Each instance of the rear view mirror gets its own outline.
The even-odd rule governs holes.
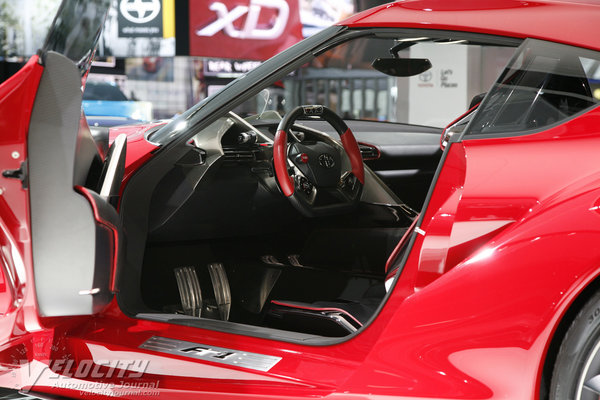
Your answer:
[[[377,58],[371,64],[373,68],[387,75],[399,77],[409,77],[418,75],[430,69],[432,65],[429,59],[407,58]]]

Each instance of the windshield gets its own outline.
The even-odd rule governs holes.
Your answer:
[[[276,119],[298,106],[313,104],[327,106],[345,120],[379,121],[441,128],[466,111],[472,98],[488,89],[507,63],[520,41],[461,33],[407,30],[344,30],[340,27],[332,27],[285,51],[234,82],[212,98],[207,99],[150,137],[151,142],[164,144],[185,133],[197,120],[197,112],[206,107],[222,114],[230,110],[245,119]],[[377,59],[397,65],[402,74],[392,77],[374,66]],[[226,108],[220,107],[228,101],[230,105]],[[416,69],[417,62],[425,67]],[[211,116],[204,109],[201,114]],[[478,63],[469,62],[478,57]]]
[[[231,82],[220,91],[200,102],[148,137],[151,142],[161,145],[166,144],[181,137],[191,137],[197,129],[196,125],[201,122],[205,126],[227,112],[223,107],[230,103],[235,107],[254,96],[264,88],[292,71],[298,63],[306,62],[311,57],[311,51],[334,37],[345,28],[338,26],[332,26],[295,45],[266,61],[253,70]],[[205,119],[206,115],[211,117]],[[266,84],[262,83],[266,80]]]

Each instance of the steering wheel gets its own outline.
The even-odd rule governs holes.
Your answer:
[[[273,155],[276,179],[283,193],[291,202],[293,206],[305,216],[312,217],[344,213],[352,210],[358,205],[365,180],[364,167],[359,147],[353,134],[344,121],[333,111],[323,105],[303,105],[295,108],[285,115],[278,126],[273,145]],[[342,149],[324,141],[307,141],[299,142],[289,130],[298,118],[317,117],[329,123],[339,133],[344,151],[350,160],[351,170],[342,171]],[[288,135],[294,139],[288,146]]]

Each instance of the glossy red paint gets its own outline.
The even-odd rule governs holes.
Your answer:
[[[442,395],[437,390],[444,385],[448,397],[469,398],[536,398],[547,345],[560,318],[574,298],[600,274],[599,253],[594,243],[600,236],[594,209],[599,197],[598,182],[600,171],[593,154],[598,143],[600,109],[595,109],[564,124],[540,133],[509,138],[466,140],[451,145],[434,192],[420,227],[426,233],[419,235],[395,290],[385,307],[398,307],[390,325],[399,329],[372,351],[379,356],[365,364],[365,370],[386,372],[385,365],[412,365],[415,370],[409,373],[401,368],[395,371],[400,376],[421,376],[427,384],[413,383],[411,391],[424,397]],[[367,380],[376,386],[391,386],[390,378],[371,371]],[[382,354],[404,354],[400,360]],[[453,250],[460,245],[464,247],[452,257]],[[396,387],[392,392],[403,393],[402,388]]]
[[[28,330],[39,329],[39,319],[36,312],[35,293],[32,285],[28,284],[33,276],[29,221],[29,204],[28,193],[19,180],[0,176],[0,265],[3,283],[0,295],[0,300],[2,311],[0,329],[0,352],[8,347],[6,343],[12,341],[16,344],[23,340]],[[22,163],[27,163],[27,150],[25,141],[36,92],[43,70],[38,58],[34,55],[24,67],[0,86],[0,132],[0,171],[19,169]]]
[[[147,131],[158,126],[165,125],[165,122],[157,122],[155,123],[116,127],[109,130],[109,143],[110,145],[119,134],[126,134],[127,138],[127,150],[125,164],[125,170],[122,183],[119,194],[122,195],[123,191],[132,175],[142,166],[149,161],[152,156],[154,151],[158,149],[158,146],[146,140]]]
[[[148,160],[151,156],[152,152],[159,148],[158,146],[150,142],[145,138],[147,131],[158,126],[166,125],[165,121],[153,123],[118,127],[111,128],[109,132],[109,143],[112,143],[117,136],[121,134],[126,134],[127,138],[127,151],[125,165],[125,173],[124,184],[128,180],[129,176]]]
[[[460,398],[464,399],[537,398],[540,372],[548,342],[561,316],[580,291],[597,276],[600,251],[594,244],[600,239],[600,232],[592,218],[600,218],[595,208],[600,198],[598,166],[593,166],[600,110],[593,110],[585,115],[545,132],[513,138],[470,140],[451,145],[428,209],[420,226],[426,234],[419,234],[400,278],[378,317],[357,336],[345,342],[325,347],[289,343],[238,335],[131,318],[122,314],[115,303],[103,316],[89,319],[85,324],[69,326],[68,318],[63,321],[64,334],[54,336],[54,346],[63,350],[51,357],[57,359],[66,354],[77,355],[79,362],[87,359],[143,359],[164,367],[144,377],[157,383],[162,396],[176,398],[201,395],[211,398],[229,398],[234,391],[239,398],[278,398],[324,396],[328,398],[378,398],[383,395],[398,398]],[[268,373],[253,372],[141,350],[137,346],[154,335],[283,357]],[[512,224],[501,230],[482,247],[477,247],[464,259],[456,262],[440,249],[435,237],[448,243],[463,242],[453,237],[462,233],[447,228],[447,218],[474,224],[484,217],[487,222],[514,220]],[[52,381],[40,381],[33,390],[73,396],[73,391],[51,386]],[[576,149],[583,155],[576,165],[556,162]],[[580,168],[589,168],[590,177],[579,179]],[[438,271],[431,268],[435,260],[422,261],[423,256],[437,258]],[[521,170],[522,183],[514,183],[515,170]],[[523,257],[523,246],[528,248],[527,257]],[[125,378],[131,385],[139,380]],[[572,264],[574,253],[578,262]]]
[[[320,347],[129,317],[114,302],[98,316],[45,319],[41,328],[33,310],[35,302],[31,289],[24,294],[24,303],[3,317],[0,334],[7,344],[0,346],[0,362],[16,373],[0,375],[1,385],[78,398],[101,398],[117,395],[133,398],[140,394],[125,394],[123,383],[133,387],[142,383],[154,384],[160,398],[247,399],[322,398],[335,399],[537,399],[548,345],[563,315],[581,292],[600,275],[600,212],[600,166],[596,155],[600,142],[600,109],[596,108],[547,130],[522,136],[465,140],[450,144],[428,205],[421,219],[407,261],[380,314],[357,335],[343,342]],[[353,26],[396,26],[456,29],[552,39],[565,32],[555,26],[574,27],[567,41],[595,48],[594,36],[580,18],[592,18],[594,5],[582,5],[576,18],[569,18],[575,11],[564,3],[497,0],[487,4],[485,13],[470,11],[476,2],[409,1],[386,6],[351,19]],[[139,349],[139,345],[154,335],[281,357],[281,361],[266,373]],[[27,198],[19,183],[2,178],[8,197],[0,197],[3,234],[0,239],[3,254],[22,254],[27,279],[32,275],[27,219]],[[101,366],[102,379],[90,376],[78,378],[79,389],[55,384],[61,376],[70,376],[64,365],[57,367],[53,360],[73,360],[75,369],[92,360],[148,361],[149,370],[140,378],[131,364],[107,377],[110,366]],[[142,139],[147,127],[114,129],[111,135],[130,133],[127,177],[149,159],[155,147]],[[39,78],[42,68],[33,62],[13,90],[31,106],[35,87],[25,77]],[[28,117],[10,140],[2,139],[0,150],[8,156],[14,144],[23,150]],[[285,170],[285,140],[276,141],[273,151],[279,151],[279,168]],[[4,310],[16,296],[6,291],[0,301]],[[19,164],[8,157],[0,157],[5,169]],[[98,381],[119,386],[106,389],[92,385]],[[9,122],[11,115],[2,110],[0,124]],[[31,368],[48,372],[31,376]],[[44,368],[51,364],[55,374]],[[5,261],[3,267],[15,268]]]
[[[600,50],[600,45],[595,38],[600,33],[595,16],[600,10],[599,4],[594,2],[580,2],[576,5],[567,2],[542,0],[531,1],[511,0],[500,0],[482,2],[477,0],[457,0],[450,2],[443,0],[407,0],[384,5],[359,13],[340,23],[354,28],[369,27],[395,27],[452,30],[521,38],[535,38]]]
[[[75,358],[76,364],[86,360],[145,360],[150,362],[149,369],[144,374],[144,380],[156,381],[162,398],[201,397],[206,398],[230,398],[234,394],[240,398],[279,398],[324,396],[333,393],[338,382],[345,380],[355,368],[360,357],[367,349],[345,353],[334,345],[326,355],[317,347],[309,347],[244,336],[243,342],[239,342],[239,336],[207,330],[127,318],[113,304],[113,309],[108,311],[102,318],[90,318],[86,324],[74,325],[65,319],[54,339],[53,346],[56,350],[50,359]],[[191,360],[185,357],[172,357],[159,353],[138,349],[138,346],[153,335],[183,339],[200,343],[208,343],[212,346],[234,346],[239,349],[283,356],[283,360],[267,373]],[[84,394],[53,385],[53,378],[44,375],[31,390],[79,397],[90,396],[90,392]],[[105,380],[117,384],[124,381],[131,385],[140,379],[130,379],[126,376],[118,378]]]

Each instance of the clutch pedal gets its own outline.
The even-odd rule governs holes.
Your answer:
[[[179,267],[174,270],[183,310],[184,314],[196,317],[200,317],[203,304],[201,290],[197,275],[194,267]]]

